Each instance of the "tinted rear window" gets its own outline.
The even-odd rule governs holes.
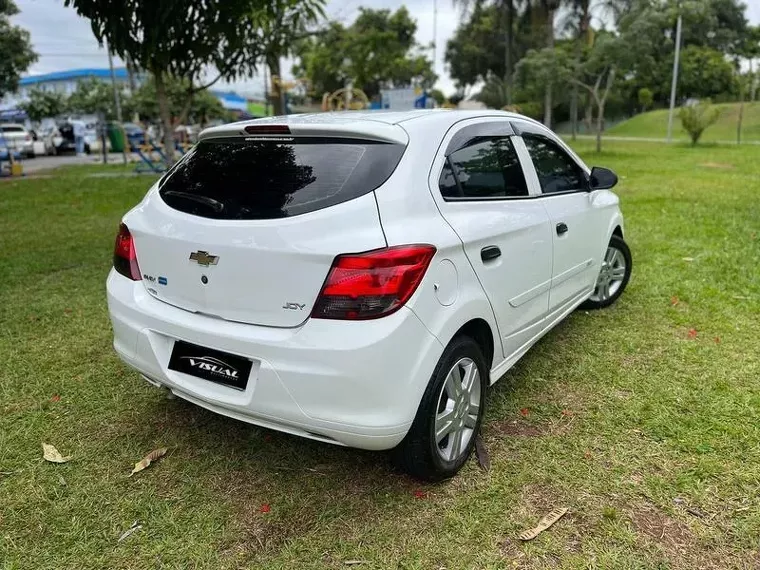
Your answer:
[[[287,217],[314,211],[352,199],[370,192],[385,182],[395,169],[405,149],[403,145],[348,139],[303,138],[272,140],[230,139],[212,139],[200,142],[161,183],[160,195],[170,207],[190,214],[217,219],[269,219]]]
[[[0,131],[4,132],[5,133],[21,133],[25,132],[23,127],[15,126],[0,126]]]

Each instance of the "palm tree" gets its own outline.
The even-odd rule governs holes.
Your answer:
[[[553,51],[554,45],[554,19],[555,13],[560,5],[560,0],[540,0],[540,8],[542,9],[546,27],[547,41],[547,48]],[[544,110],[544,125],[551,127],[552,118],[553,96],[553,87],[551,82],[547,82],[545,87]]]
[[[581,53],[584,46],[589,47],[593,42],[593,30],[591,27],[591,0],[571,0],[569,12],[562,23],[561,27],[575,39],[575,55],[576,63],[580,64]],[[579,95],[577,85],[573,84],[571,91],[570,113],[571,125],[571,132],[572,140],[576,139],[578,119],[578,103]]]

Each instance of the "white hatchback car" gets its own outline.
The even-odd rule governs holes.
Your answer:
[[[587,167],[560,139],[534,120],[506,112],[412,111],[408,112],[355,112],[278,117],[221,126],[203,131],[196,147],[149,190],[143,201],[125,216],[116,240],[114,267],[107,280],[108,301],[118,355],[150,381],[193,403],[226,416],[321,441],[374,450],[393,449],[400,464],[414,476],[434,480],[453,476],[470,456],[482,420],[487,386],[496,381],[544,334],[577,307],[598,308],[614,303],[628,284],[632,258],[623,238],[623,222],[616,195],[609,190],[618,180],[610,170]]]

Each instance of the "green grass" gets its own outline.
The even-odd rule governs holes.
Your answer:
[[[660,109],[640,114],[609,129],[606,134],[613,136],[652,138],[665,138],[667,134],[668,109]],[[716,105],[721,109],[721,114],[717,122],[706,130],[702,136],[701,142],[713,142],[717,141],[730,142],[736,141],[739,108],[739,104],[732,103]],[[742,136],[742,142],[760,141],[760,102],[745,103],[744,110]],[[682,129],[677,108],[674,115],[673,132],[673,137],[677,139],[689,140],[688,134]]]
[[[52,178],[0,182],[0,491],[0,565],[1,569],[168,568],[345,568],[347,559],[365,561],[358,568],[757,568],[760,527],[760,317],[758,161],[756,149],[606,142],[603,155],[592,154],[590,143],[578,148],[590,163],[612,167],[622,176],[619,189],[635,265],[629,289],[613,308],[595,313],[577,312],[540,342],[490,393],[483,435],[493,467],[484,474],[472,460],[455,480],[435,486],[422,485],[392,471],[384,455],[322,445],[220,417],[179,400],[168,400],[119,362],[113,352],[103,288],[120,215],[138,201],[150,182],[145,178],[93,178],[74,168]],[[515,538],[554,507],[569,507],[569,515],[529,544]],[[166,458],[129,479],[133,463],[160,445],[170,448]],[[41,460],[41,442],[51,443],[73,460],[62,466]],[[138,519],[143,527],[119,544],[118,537]]]

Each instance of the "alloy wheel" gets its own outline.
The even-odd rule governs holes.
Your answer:
[[[619,290],[625,278],[626,272],[626,261],[623,253],[617,247],[609,246],[605,255],[596,284],[595,290],[590,299],[596,302],[603,302],[613,297]]]
[[[441,458],[449,462],[457,460],[467,449],[470,442],[474,436],[480,413],[481,380],[478,368],[472,359],[465,357],[456,362],[448,373],[439,395],[437,411],[434,424],[436,448]]]

